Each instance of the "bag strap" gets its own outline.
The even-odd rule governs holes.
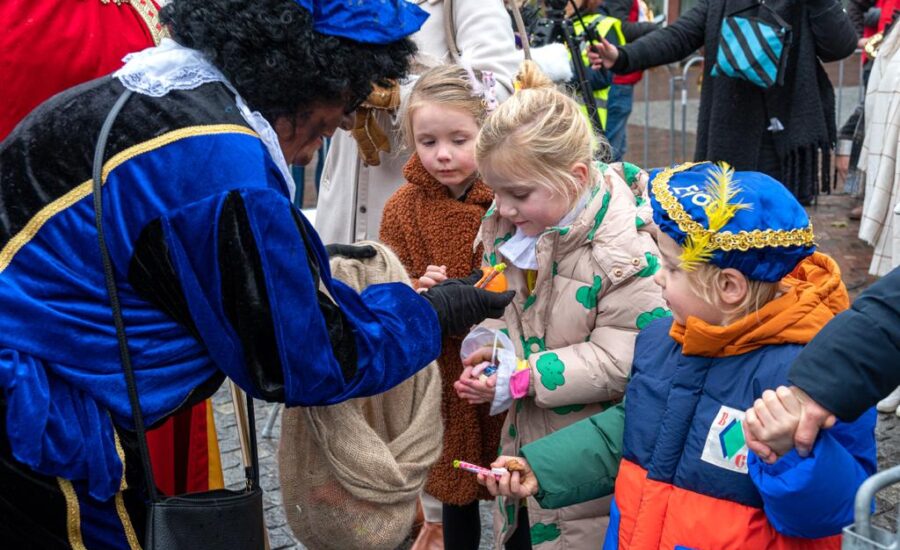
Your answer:
[[[102,226],[102,177],[103,157],[111,127],[126,102],[134,93],[127,88],[119,97],[109,112],[102,126],[94,152],[93,163],[93,201],[97,233],[106,286],[116,331],[120,356],[125,376],[134,425],[138,441],[139,452],[144,471],[144,480],[151,502],[158,502],[159,498],[154,479],[146,437],[146,430],[139,401],[137,387],[127,342],[123,318],[111,260]],[[252,399],[248,394],[247,399],[252,464],[247,473],[248,485],[258,487],[259,475],[258,457]]]
[[[453,0],[443,0],[443,11],[445,38],[453,63],[459,64],[461,60],[461,53],[458,48],[456,41],[456,33],[453,4]]]
[[[532,59],[528,34],[524,24],[519,4],[519,0],[509,0],[507,3],[510,7],[515,25],[520,37],[525,60],[530,60]]]
[[[740,8],[726,15],[728,17],[733,17],[739,14],[743,13],[752,9],[761,7],[770,13],[777,24],[787,31],[791,30],[792,28],[778,13],[763,0],[759,0],[759,1],[743,8]]]

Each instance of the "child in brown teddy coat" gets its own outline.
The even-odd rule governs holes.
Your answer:
[[[443,66],[428,71],[417,82],[410,96],[404,126],[407,143],[416,150],[404,168],[405,183],[386,203],[379,238],[395,251],[419,289],[428,288],[450,277],[464,277],[481,265],[481,247],[472,248],[482,220],[493,199],[493,193],[481,180],[475,165],[474,154],[475,139],[489,108],[495,105],[489,72],[481,75],[482,82],[473,74],[458,66]],[[438,361],[442,380],[442,416],[444,424],[444,442],[442,454],[431,470],[425,490],[443,503],[444,539],[446,549],[477,549],[480,537],[478,499],[491,498],[477,483],[474,475],[451,467],[454,459],[481,464],[490,463],[496,458],[504,415],[489,417],[489,405],[471,406],[459,398],[453,388],[463,369],[460,357],[460,338],[446,338]]]

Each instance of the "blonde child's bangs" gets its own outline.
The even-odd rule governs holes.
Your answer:
[[[499,148],[486,158],[476,160],[480,172],[486,183],[491,184],[491,177],[500,176],[507,181],[544,188],[555,194],[561,194],[572,200],[577,199],[579,184],[568,171],[561,173],[548,165],[535,156],[522,153],[519,147],[512,145]]]
[[[415,83],[406,104],[400,113],[400,126],[403,136],[403,141],[408,148],[415,149],[412,118],[416,110],[427,104],[434,104],[446,108],[456,109],[465,112],[474,118],[479,126],[483,123],[486,113],[482,97],[473,92],[472,83],[468,74],[465,69],[457,65],[443,65],[431,69],[424,73]],[[474,71],[476,78],[481,78],[480,71]]]

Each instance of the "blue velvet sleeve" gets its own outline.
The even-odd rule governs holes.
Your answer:
[[[284,195],[272,189],[244,189],[215,196],[187,206],[164,218],[164,232],[169,252],[193,322],[217,366],[254,397],[283,401],[288,405],[322,405],[383,392],[409,377],[437,357],[440,349],[440,329],[433,308],[410,288],[402,284],[375,285],[360,294],[331,278],[326,253],[310,224],[292,207]]]
[[[817,538],[839,534],[842,528],[853,523],[854,497],[861,483],[876,471],[877,465],[874,431],[876,415],[872,409],[852,423],[838,423],[832,429],[821,432],[809,456],[803,459],[793,450],[771,465],[767,465],[751,453],[748,460],[749,473],[762,497],[766,514],[773,527],[784,535],[807,538]]]

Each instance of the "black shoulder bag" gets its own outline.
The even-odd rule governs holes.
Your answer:
[[[249,423],[251,465],[246,469],[247,487],[240,491],[222,489],[162,498],[157,492],[147,446],[146,433],[139,402],[112,265],[102,227],[102,173],[103,157],[109,132],[117,115],[133,92],[127,89],[118,99],[103,123],[93,158],[93,194],[96,226],[105,279],[117,335],[121,360],[124,369],[147,492],[149,499],[145,540],[143,546],[145,550],[165,549],[170,550],[193,549],[216,550],[260,550],[265,548],[265,526],[263,514],[262,491],[259,485],[259,470],[252,399],[247,395],[247,415]]]

